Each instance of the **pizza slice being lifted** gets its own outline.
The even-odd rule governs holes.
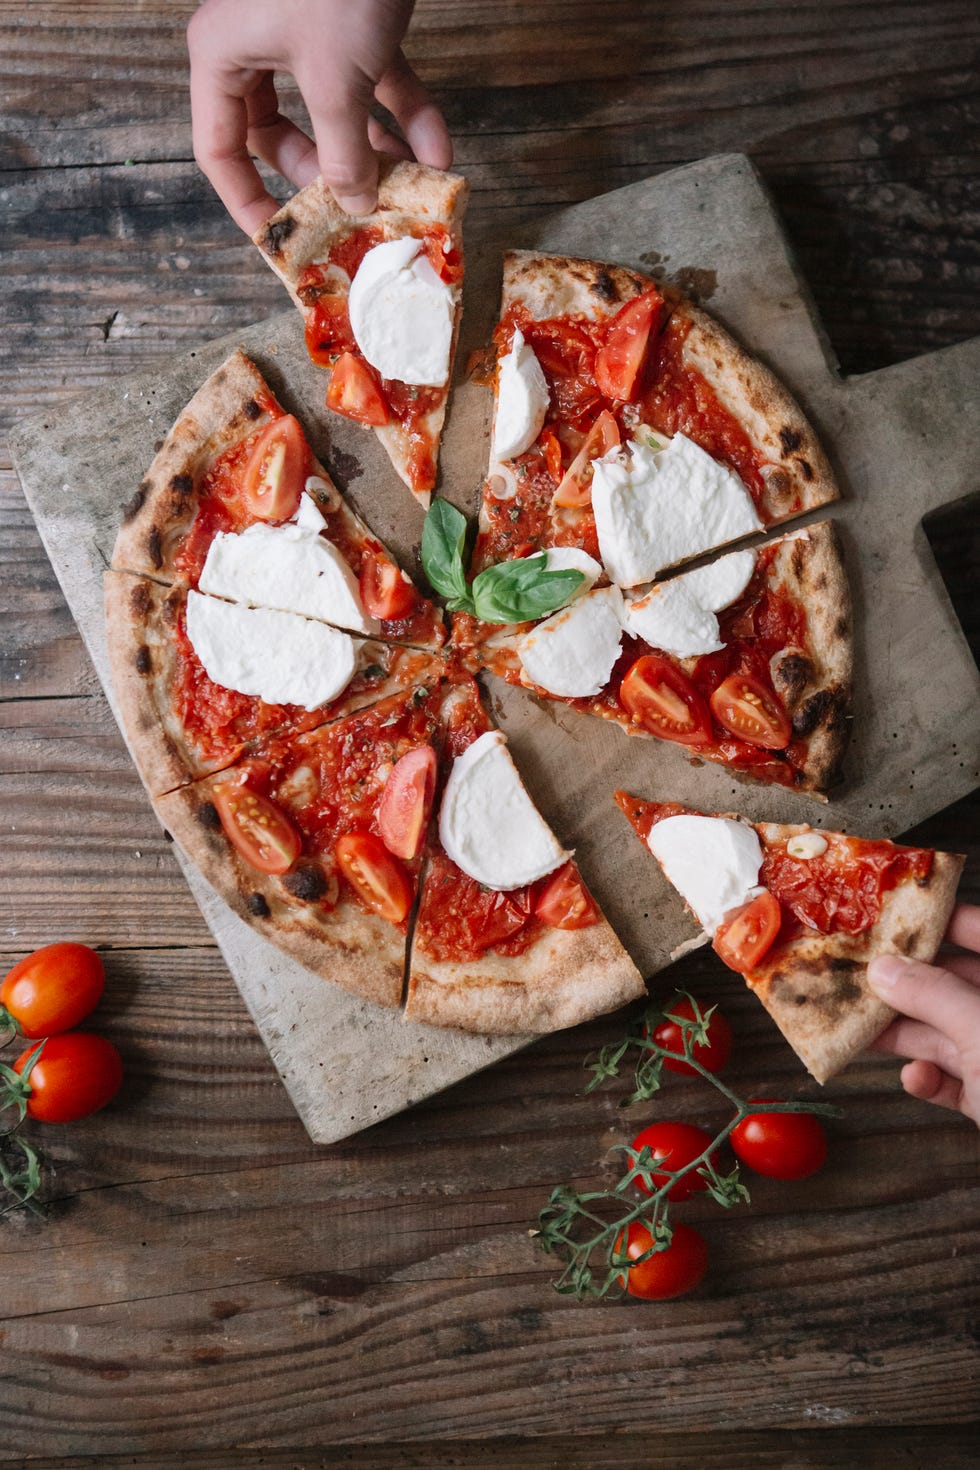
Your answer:
[[[815,829],[801,824],[752,823],[733,815],[700,815],[677,804],[649,802],[619,791],[614,799],[681,896],[724,962],[743,976],[813,1076],[823,1084],[880,1035],[895,1013],[870,990],[865,973],[871,959],[886,952],[932,962],[946,931],[964,861],[963,856]]]
[[[313,362],[330,370],[326,406],[375,430],[398,473],[422,505],[427,507],[434,484],[460,317],[463,269],[461,225],[469,187],[462,178],[414,163],[382,161],[377,208],[371,215],[355,218],[342,211],[321,179],[302,189],[253,238],[268,264],[280,276],[305,318],[307,345]]]

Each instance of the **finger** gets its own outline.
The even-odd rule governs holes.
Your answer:
[[[957,1111],[962,1111],[963,1088],[960,1080],[945,1074],[940,1068],[929,1062],[913,1061],[903,1067],[900,1075],[903,1088],[912,1097]]]
[[[298,76],[297,80],[308,106],[315,139],[320,173],[342,208],[351,215],[371,214],[377,203],[378,159],[369,142],[368,122],[371,81],[361,77],[343,87],[326,87],[312,79]]]
[[[413,156],[412,151],[406,142],[388,129],[378,120],[372,116],[368,120],[368,133],[371,144],[375,151],[403,160],[411,160]]]
[[[391,65],[381,78],[375,90],[376,97],[391,113],[402,129],[415,157],[419,162],[435,168],[446,169],[451,165],[453,157],[452,143],[443,116],[400,50]]]
[[[900,1016],[888,1026],[872,1045],[873,1049],[890,1053],[898,1056],[932,1063],[948,1074],[961,1078],[963,1070],[962,1059],[954,1043],[941,1033],[924,1023]]]
[[[191,62],[191,83],[192,135],[195,158],[236,223],[250,236],[279,208],[278,202],[268,193],[248,153],[246,144],[248,124],[246,103],[243,98],[229,94],[209,69]]]
[[[268,74],[246,100],[247,120],[247,144],[251,152],[270,165],[297,187],[301,188],[316,178],[319,170],[315,143],[309,136],[279,112],[273,74]]]
[[[953,952],[948,954],[941,954],[940,959],[943,966],[975,987],[980,988],[980,957]]]
[[[954,909],[946,936],[948,942],[973,951],[980,951],[980,907],[975,905],[961,904]]]
[[[932,1026],[951,1039],[980,1034],[980,994],[970,983],[948,969],[895,955],[885,955],[874,959],[868,967],[868,981],[875,993],[897,1011]]]

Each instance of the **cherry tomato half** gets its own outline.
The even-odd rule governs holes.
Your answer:
[[[414,586],[402,571],[381,552],[368,551],[363,556],[359,581],[359,589],[361,602],[370,616],[383,621],[400,620],[410,615],[416,605],[417,595]]]
[[[621,442],[619,428],[613,416],[608,410],[603,410],[592,426],[581,447],[562,478],[554,497],[554,502],[558,507],[579,508],[591,505],[593,462]]]
[[[655,322],[659,320],[664,301],[659,292],[651,290],[626,303],[609,323],[605,344],[597,352],[595,362],[595,380],[602,393],[608,398],[628,402],[633,401]]]
[[[650,653],[641,657],[631,666],[620,686],[620,701],[633,720],[656,737],[688,745],[702,745],[710,742],[712,738],[710,715],[702,695],[682,671],[667,660]]]
[[[100,957],[85,944],[62,942],[40,948],[13,967],[0,987],[0,1029],[12,1022],[20,1034],[30,1038],[49,1036],[70,1030],[88,1015],[98,1003],[104,989],[104,969]]]
[[[368,831],[357,831],[340,836],[335,847],[336,857],[344,876],[368,909],[393,924],[401,923],[408,915],[413,899],[413,888],[408,874],[397,859],[389,853],[381,838]]]
[[[815,1116],[809,1113],[759,1113],[747,1115],[731,1132],[730,1143],[737,1157],[750,1168],[761,1175],[782,1180],[799,1180],[814,1174],[824,1164],[827,1154],[827,1140],[823,1127]],[[752,1099],[752,1102],[772,1102],[776,1099]]]
[[[698,1075],[694,1067],[684,1059],[683,1033],[678,1019],[695,1020],[694,1006],[688,998],[681,998],[672,1004],[666,1018],[655,1027],[652,1039],[665,1051],[676,1054],[676,1058],[666,1057],[663,1064],[666,1069],[680,1075]],[[731,1053],[733,1041],[731,1026],[716,1006],[707,1018],[707,1042],[694,1045],[692,1053],[695,1060],[710,1073],[717,1074],[723,1068]],[[709,1008],[701,1006],[702,1015]]]
[[[598,922],[599,914],[574,864],[570,861],[558,869],[549,879],[537,898],[534,909],[535,916],[542,922],[552,928],[574,930],[592,926]]]
[[[669,1173],[676,1173],[703,1154],[713,1141],[712,1136],[706,1130],[684,1122],[666,1121],[649,1125],[632,1140],[631,1148],[636,1152],[648,1146],[655,1161],[662,1162]],[[671,1202],[680,1202],[707,1188],[707,1181],[694,1170],[672,1184],[666,1194]],[[658,1170],[653,1173],[654,1185],[658,1189],[668,1182],[668,1172]],[[635,1186],[645,1193],[652,1193],[638,1178]]]
[[[729,731],[744,740],[763,748],[776,750],[785,749],[791,738],[791,725],[787,714],[772,691],[766,689],[760,680],[745,674],[736,674],[727,678],[710,696],[710,709],[716,720]]]
[[[713,948],[725,964],[731,969],[743,974],[753,969],[769,951],[780,930],[782,915],[780,904],[771,892],[766,889],[735,913],[727,922],[717,930],[713,942]]]
[[[704,1277],[708,1263],[707,1245],[700,1233],[683,1223],[674,1224],[670,1245],[639,1264],[630,1266],[625,1274],[625,1284],[630,1295],[647,1300],[668,1300],[681,1296],[694,1289]],[[634,1220],[628,1227],[625,1254],[633,1261],[652,1246],[653,1238],[645,1226]],[[622,1232],[616,1242],[616,1252],[623,1255]]]
[[[212,791],[212,799],[226,836],[248,864],[261,872],[273,875],[284,875],[294,864],[301,850],[300,836],[283,812],[267,797],[235,779],[216,784]]]
[[[397,761],[387,778],[377,812],[378,827],[384,844],[393,855],[404,860],[411,860],[418,856],[426,835],[436,785],[437,759],[433,746],[425,745],[408,752]]]
[[[334,365],[326,396],[326,406],[346,417],[371,426],[383,426],[389,422],[389,409],[378,380],[372,368],[361,358],[350,352],[343,352]]]
[[[62,1123],[76,1121],[102,1108],[114,1097],[122,1082],[123,1070],[121,1058],[115,1046],[105,1038],[91,1033],[73,1031],[65,1034],[52,1036],[43,1042],[43,1051],[29,1073],[30,1096],[27,1101],[27,1115],[40,1121]],[[13,1070],[20,1074],[38,1047],[30,1046],[13,1063]]]
[[[310,452],[299,421],[293,415],[285,415],[269,423],[256,442],[245,465],[243,487],[245,502],[251,513],[262,520],[286,521],[296,512],[310,469]]]

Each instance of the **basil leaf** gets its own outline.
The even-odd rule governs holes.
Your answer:
[[[580,588],[585,580],[584,573],[574,570],[548,571],[546,554],[540,553],[535,556],[515,559],[489,566],[474,579],[471,590],[477,617],[486,622],[515,623],[536,620],[564,606]]]
[[[464,608],[471,608],[470,590],[467,583],[464,558],[467,536],[467,519],[445,499],[437,498],[431,505],[424,522],[421,543],[421,557],[426,576],[432,587],[444,597]]]

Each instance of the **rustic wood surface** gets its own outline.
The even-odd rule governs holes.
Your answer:
[[[554,1183],[600,1179],[606,1147],[632,1130],[613,1091],[583,1098],[581,1059],[620,1030],[611,1020],[550,1039],[341,1146],[308,1143],[153,818],[101,696],[6,459],[0,459],[0,817],[4,829],[0,948],[7,963],[40,944],[72,936],[104,948],[110,984],[97,1023],[124,1051],[128,1081],[106,1113],[48,1136],[50,1219],[8,1215],[0,1226],[0,1458],[43,1464],[214,1465],[657,1465],[964,1465],[975,1463],[978,1216],[976,1133],[955,1117],[903,1098],[892,1062],[869,1058],[827,1091],[844,1108],[825,1172],[797,1186],[761,1182],[737,1213],[691,1205],[712,1247],[712,1273],[698,1293],[671,1306],[581,1305],[550,1293],[551,1270],[525,1234]],[[698,4],[419,3],[407,50],[443,104],[474,194],[469,227],[596,194],[715,151],[748,151],[774,193],[844,372],[864,372],[980,333],[980,174],[977,164],[979,14],[974,3]],[[4,116],[0,127],[5,423],[282,308],[281,288],[246,247],[191,161],[182,24],[190,5],[98,1],[0,7]],[[806,1090],[792,1057],[755,1008],[704,956],[689,956],[671,975],[731,1011],[740,1047],[730,1077],[736,1089]],[[931,529],[964,626],[978,647],[977,519],[969,506]],[[927,821],[913,836],[970,854],[964,894],[978,898],[977,796]],[[662,1102],[668,1116],[702,1116],[703,1090],[679,1080]]]

